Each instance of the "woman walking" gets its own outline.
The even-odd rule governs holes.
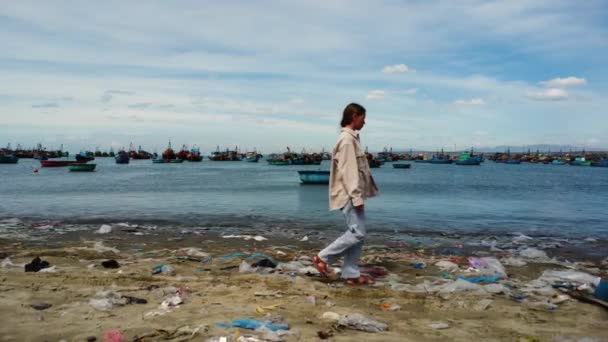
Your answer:
[[[378,189],[371,175],[367,158],[360,145],[359,132],[365,124],[366,109],[359,104],[351,103],[345,107],[341,122],[342,128],[332,155],[329,189],[329,204],[330,210],[341,210],[346,220],[347,231],[320,252],[313,259],[316,269],[324,276],[329,276],[334,274],[329,265],[336,261],[338,257],[343,257],[343,265],[341,275],[348,285],[360,285],[371,284],[375,282],[370,278],[361,276],[358,265],[366,232],[364,200],[377,195]]]

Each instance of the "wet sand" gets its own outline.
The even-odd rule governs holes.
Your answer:
[[[320,341],[318,333],[322,331],[333,341],[575,341],[586,337],[601,341],[608,340],[608,311],[602,307],[570,299],[553,307],[517,301],[505,294],[455,293],[447,296],[394,290],[391,284],[419,284],[425,281],[440,283],[445,272],[432,265],[439,260],[465,261],[471,253],[505,256],[505,252],[492,253],[481,248],[463,249],[463,255],[442,255],[439,248],[426,250],[405,246],[381,246],[378,241],[369,241],[364,251],[363,266],[383,266],[390,274],[378,278],[375,286],[354,287],[313,275],[267,270],[270,274],[240,273],[238,268],[244,258],[221,258],[232,253],[262,253],[278,261],[287,262],[314,255],[325,242],[311,238],[306,242],[279,236],[267,236],[265,241],[226,239],[213,232],[186,235],[166,232],[140,236],[117,229],[104,235],[78,232],[33,243],[14,240],[0,240],[0,258],[9,257],[14,266],[6,265],[0,269],[0,322],[0,341],[69,341],[104,340],[104,332],[119,328],[127,341],[187,340],[202,341],[223,337],[228,341],[246,340],[244,336],[254,336],[264,341],[264,332],[219,327],[215,324],[241,318],[268,319],[289,324],[289,333],[281,338],[287,341]],[[349,329],[320,318],[327,311],[343,314],[359,313],[388,325],[388,331],[372,333]],[[529,262],[525,267],[505,267],[510,278],[502,282],[511,287],[538,278],[544,269],[566,269],[556,264]],[[99,297],[98,292],[108,290],[147,300],[147,304],[116,305],[110,311],[99,311],[90,304],[91,299]],[[30,262],[37,255],[57,268],[55,273],[25,273],[21,264]],[[579,268],[607,278],[608,264],[600,258],[577,264]],[[184,303],[159,316],[159,305],[176,291],[183,296]],[[162,263],[174,267],[174,274],[151,274],[152,268]],[[102,268],[101,261],[115,259],[122,265],[117,269]],[[181,250],[190,246],[209,254],[206,258]],[[35,310],[30,304],[50,303],[50,308]],[[422,261],[428,266],[417,270],[410,264]],[[448,328],[430,327],[434,323],[441,323]],[[392,305],[401,307],[393,312],[388,308]]]

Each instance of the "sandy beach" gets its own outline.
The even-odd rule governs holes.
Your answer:
[[[376,286],[348,287],[338,280],[321,279],[307,261],[325,243],[319,240],[271,236],[242,235],[229,238],[214,232],[190,234],[163,232],[134,236],[137,230],[113,226],[111,232],[104,234],[78,232],[36,243],[4,240],[0,241],[2,260],[0,294],[2,302],[0,334],[2,341],[105,341],[109,331],[117,330],[124,341],[262,341],[266,340],[309,341],[325,339],[333,341],[437,341],[441,340],[530,341],[577,341],[583,338],[599,341],[608,340],[608,332],[605,328],[608,312],[605,308],[570,298],[546,285],[530,290],[530,283],[538,279],[545,270],[575,270],[606,278],[608,263],[601,259],[555,264],[561,258],[528,259],[524,266],[505,266],[506,276],[498,281],[476,284],[456,279],[457,275],[479,275],[470,265],[470,255],[492,257],[502,261],[525,260],[497,247],[474,249],[445,247],[425,250],[404,245],[369,241],[364,251],[363,267],[376,277]],[[243,318],[287,324],[290,329],[273,332],[221,327],[217,324]],[[358,313],[387,326],[385,331],[368,333],[335,321]],[[24,272],[24,265],[37,256],[50,263],[50,272]],[[279,266],[251,268],[252,264],[263,259],[271,260]],[[103,268],[102,261],[116,260],[120,268]],[[474,286],[465,290],[446,287],[463,282]],[[153,267],[162,265],[171,266],[157,274],[153,274]]]

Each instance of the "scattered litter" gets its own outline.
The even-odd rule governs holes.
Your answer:
[[[441,322],[442,321],[438,322],[434,322],[429,324],[429,327],[433,329],[439,330],[441,329],[445,329],[449,328],[449,324],[445,322]]]
[[[316,304],[316,297],[314,296],[308,296],[307,298],[307,302],[313,305],[314,307]]]
[[[256,307],[256,313],[264,315],[265,314],[267,314],[267,311],[271,311],[276,309],[282,304],[273,304],[275,305],[264,306],[260,306]]]
[[[253,267],[275,268],[277,267],[277,265],[273,260],[266,258],[263,259],[256,262],[251,265]]]
[[[203,325],[193,326],[186,325],[172,330],[158,329],[152,332],[136,336],[133,340],[133,342],[139,342],[165,340],[180,341],[184,341],[189,340],[193,338],[201,332],[207,332],[209,328],[207,325]],[[224,339],[224,342],[228,341]]]
[[[477,270],[480,274],[488,276],[496,275],[500,275],[501,278],[506,278],[507,276],[506,271],[500,261],[494,257],[482,257],[480,258],[476,257],[472,257],[468,259],[469,265]]]
[[[99,229],[94,232],[96,234],[107,234],[111,232],[112,232],[112,226],[103,224]]]
[[[52,266],[50,267],[44,268],[39,271],[41,273],[53,273],[57,272],[57,268],[56,266]]]
[[[340,319],[340,315],[334,312],[329,312],[329,311],[322,314],[321,319],[328,321],[335,322],[339,321]]]
[[[53,304],[45,303],[41,303],[43,302],[39,303],[30,304],[30,307],[35,308],[33,309],[38,310],[40,311],[45,310],[53,306],[51,305]]]
[[[120,264],[115,260],[111,259],[112,260],[107,260],[102,262],[101,265],[105,268],[113,269],[120,268]]]
[[[47,268],[51,267],[50,266],[49,262],[41,260],[40,257],[36,256],[30,263],[25,265],[24,268],[25,268],[25,272],[38,272],[43,269]]]
[[[240,328],[252,330],[257,330],[261,328],[266,328],[272,331],[289,330],[289,326],[286,324],[276,324],[269,321],[263,321],[252,319],[238,319],[228,323],[217,323],[216,325],[219,327],[230,328],[234,327],[236,328]]]
[[[549,259],[547,255],[544,251],[531,247],[529,247],[519,252],[519,255],[524,258],[531,259],[536,259],[547,260]]]
[[[455,271],[459,269],[459,267],[458,265],[454,263],[449,261],[442,260],[434,264],[441,269],[441,271],[447,272],[451,272]]]
[[[426,264],[423,262],[412,262],[410,265],[415,269],[422,269],[426,268]]]
[[[0,267],[4,268],[15,267],[17,268],[24,267],[24,265],[18,265],[13,263],[9,257],[7,257],[1,262],[0,263]]]
[[[126,339],[123,334],[119,329],[112,329],[114,330],[107,331],[104,335],[104,342],[126,342]]]
[[[503,277],[499,274],[494,274],[496,275],[486,276],[472,277],[458,276],[455,278],[465,280],[472,283],[492,283],[496,282],[501,279]]]
[[[513,238],[512,241],[513,243],[518,244],[524,244],[534,239],[521,233],[518,233],[519,235]]]
[[[375,333],[387,330],[388,327],[387,324],[373,320],[359,313],[350,314],[341,316],[338,322],[339,325],[351,329],[369,332]]]
[[[152,274],[175,275],[175,270],[173,267],[169,265],[161,264],[162,265],[157,265],[152,268]]]
[[[488,309],[491,304],[492,304],[493,300],[487,299],[483,299],[481,300],[475,304],[474,309],[474,310],[479,311],[484,311]]]
[[[309,240],[308,236],[305,236],[301,239],[300,240],[301,242],[305,242]]]
[[[504,258],[501,260],[504,265],[518,267],[524,266],[528,263],[527,262],[520,258],[514,257],[506,257],[508,258]]]
[[[388,302],[384,302],[379,305],[382,309],[389,311],[397,311],[401,309],[401,306],[393,303]]]
[[[224,235],[223,238],[241,238],[247,241],[252,239],[258,241],[264,241],[269,239],[259,235],[254,236],[250,235]]]

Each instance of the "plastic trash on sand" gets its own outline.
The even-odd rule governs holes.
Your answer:
[[[497,274],[504,278],[508,278],[504,267],[499,260],[494,257],[470,257],[469,260],[469,265],[474,268],[478,270],[482,275],[492,276]]]
[[[112,232],[112,227],[109,225],[105,225],[104,223],[99,229],[94,232],[96,234],[107,234],[111,232]]]
[[[162,265],[157,265],[152,268],[152,274],[160,274],[158,273],[165,275],[173,275],[175,274],[175,270],[172,266],[168,265],[160,264]]]
[[[357,330],[375,333],[384,331],[388,328],[387,324],[377,321],[371,319],[361,314],[357,313],[354,313],[341,316],[338,322],[339,325],[352,329]]]
[[[578,287],[583,285],[596,287],[600,284],[601,278],[590,274],[578,271],[569,270],[565,271],[547,270],[537,279],[542,282],[554,285],[566,284]]]
[[[433,322],[429,324],[429,327],[433,329],[439,330],[440,329],[445,329],[449,328],[449,324],[445,322]]]
[[[456,281],[449,283],[444,286],[438,291],[439,295],[445,298],[450,295],[455,293],[472,292],[475,294],[484,294],[488,293],[483,289],[483,287],[477,284],[461,279],[457,279]]]
[[[326,321],[335,322],[339,321],[340,317],[340,315],[334,312],[331,312],[329,311],[322,314],[321,319]]]
[[[519,255],[524,258],[529,259],[547,260],[549,259],[547,255],[544,251],[531,247],[529,247],[519,252]]]
[[[276,324],[269,321],[263,321],[252,319],[238,319],[228,323],[217,323],[216,325],[220,327],[229,328],[235,327],[236,328],[240,328],[252,330],[257,330],[262,328],[266,328],[272,331],[285,330],[289,330],[288,324]]]
[[[503,278],[500,274],[496,274],[494,275],[481,276],[475,277],[471,277],[457,276],[458,281],[459,280],[465,280],[472,283],[494,283]]]
[[[435,265],[436,266],[441,269],[441,271],[447,272],[451,272],[455,271],[459,269],[459,266],[455,263],[449,261],[443,260],[436,262]]]
[[[269,239],[259,235],[254,236],[250,235],[224,235],[223,238],[241,238],[247,241],[252,239],[256,241],[264,241]]]
[[[126,342],[126,339],[121,331],[117,329],[112,329],[114,330],[107,331],[104,335],[104,342]]]

